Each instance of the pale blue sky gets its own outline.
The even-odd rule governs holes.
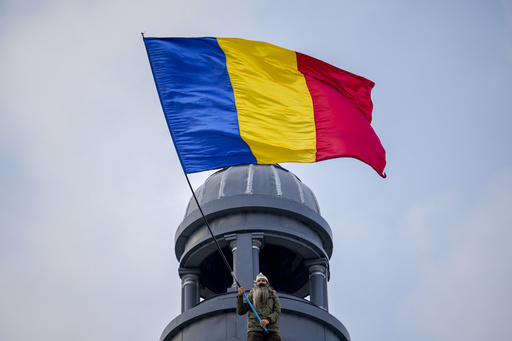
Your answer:
[[[387,179],[381,179],[372,168],[354,159],[337,159],[314,164],[283,164],[314,191],[336,238],[329,287],[330,312],[346,326],[354,341],[450,341],[511,340],[512,272],[512,133],[512,0],[384,1],[155,1],[129,2],[117,0],[79,1],[1,1],[0,6],[0,308],[0,340],[157,340],[166,324],[180,313],[180,282],[173,247],[174,233],[183,216],[190,194],[163,117],[140,32],[150,36],[221,36],[267,41],[320,59],[375,81],[373,126],[387,151]],[[210,172],[192,175],[193,186],[198,187]]]

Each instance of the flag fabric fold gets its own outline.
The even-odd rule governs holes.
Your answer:
[[[358,159],[370,165],[383,177],[386,163],[384,148],[371,126],[373,105],[371,99],[372,81],[340,69],[312,57],[267,43],[240,39],[206,37],[202,38],[144,38],[145,45],[165,117],[183,169],[187,174],[247,163],[271,164],[285,162],[314,162],[341,157],[350,157]]]

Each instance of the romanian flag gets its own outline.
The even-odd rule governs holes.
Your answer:
[[[202,38],[144,38],[145,44],[157,89],[170,132],[183,168],[186,174],[241,164],[271,164],[285,162],[314,162],[341,157],[350,157],[358,159],[370,165],[383,177],[386,164],[384,148],[371,126],[373,104],[371,100],[372,81],[340,69],[312,57],[267,43],[239,39],[206,37]]]

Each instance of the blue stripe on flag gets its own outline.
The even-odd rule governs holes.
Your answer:
[[[177,151],[185,173],[193,173],[237,164],[256,163],[255,158],[246,142],[240,136],[236,107],[233,91],[226,66],[225,54],[219,46],[215,38],[147,38],[144,39],[164,113],[168,125]]]

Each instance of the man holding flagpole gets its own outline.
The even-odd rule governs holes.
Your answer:
[[[236,310],[237,314],[242,315],[249,312],[247,319],[248,341],[280,341],[278,321],[281,316],[281,309],[279,299],[274,290],[270,287],[267,277],[260,273],[256,278],[256,284],[247,297],[255,309],[260,319],[253,312],[249,303],[243,297],[245,290],[243,286],[238,289],[238,295],[236,299]],[[264,331],[265,327],[269,332]]]

